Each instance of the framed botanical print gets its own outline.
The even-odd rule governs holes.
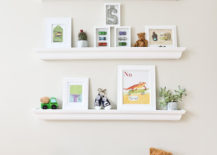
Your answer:
[[[63,109],[78,110],[88,110],[88,102],[89,82],[88,78],[64,78],[63,87]]]
[[[46,41],[46,47],[49,48],[71,48],[71,19],[70,17],[67,17],[63,18],[46,18],[45,22],[46,26],[46,37],[45,35]]]
[[[118,66],[118,106],[117,104],[118,110],[136,110],[141,111],[152,110],[156,110],[156,97],[155,76],[155,66],[137,65],[132,65],[128,66]]]
[[[170,25],[172,26],[145,26],[146,38],[150,47],[177,47],[177,43],[176,26],[174,25]]]
[[[108,26],[120,26],[120,3],[106,3],[105,6],[105,25]]]

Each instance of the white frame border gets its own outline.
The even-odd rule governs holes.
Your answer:
[[[128,37],[127,43],[129,43],[129,45],[125,46],[124,45],[123,48],[126,47],[131,47],[131,27],[129,26],[117,26],[116,25],[115,30],[114,34],[115,32],[114,37],[114,46],[117,47],[122,47],[122,46],[118,46],[117,43],[117,29],[128,29],[129,33],[128,35],[127,33],[127,39]]]
[[[105,3],[104,6],[105,15],[105,19],[104,19],[105,21],[105,25],[108,26],[112,27],[116,26],[120,26],[121,24],[121,4],[119,3]],[[106,16],[107,18],[106,10],[106,6],[109,5],[114,5],[118,6],[118,17],[119,19],[118,24],[114,25],[110,25],[106,23]]]
[[[51,18],[46,18],[45,21],[46,32],[45,33],[45,39],[46,47],[49,48],[71,48],[71,17],[65,17],[61,18],[60,16],[60,18],[50,17]],[[52,25],[54,24],[58,24],[56,25],[60,24],[65,25],[65,28],[63,34],[64,40],[63,38],[63,43],[53,43],[52,40]]]
[[[155,70],[155,66],[153,65],[121,65],[119,66],[118,67],[118,82],[117,99],[118,97],[117,108],[119,110],[123,110],[127,111],[131,110],[140,111],[152,111],[156,110],[156,85]],[[151,104],[149,105],[124,105],[123,102],[123,81],[122,72],[125,70],[145,70],[145,71],[149,70],[151,75],[149,76],[152,76],[151,81],[152,84],[151,85]]]
[[[63,83],[63,109],[72,110],[80,110],[78,111],[88,110],[88,106],[89,90],[89,78],[64,78]],[[82,103],[71,105],[68,102],[68,91],[69,83],[75,83],[75,84],[77,83],[82,84],[83,88],[83,98]]]
[[[169,25],[155,26],[146,25],[145,28],[146,38],[148,41],[149,43],[149,29],[172,29],[172,34],[173,44],[171,45],[166,45],[166,47],[177,47],[177,34],[176,25]],[[150,45],[148,42],[148,46],[151,47],[158,47],[161,45]]]
[[[108,47],[106,48],[111,47],[111,29],[110,31],[111,28],[109,26],[97,27],[95,25],[94,30],[94,47],[97,48],[104,48]],[[107,36],[107,40],[106,43],[107,41],[107,46],[100,46],[102,47],[97,46],[98,41],[97,43],[98,38],[97,40],[97,36],[96,32],[97,34],[97,29],[107,29],[107,33],[106,38]]]

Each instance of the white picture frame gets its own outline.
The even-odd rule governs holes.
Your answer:
[[[63,83],[63,109],[79,111],[86,110],[88,110],[88,106],[89,90],[89,79],[87,78],[64,78]]]
[[[120,3],[105,3],[105,25],[108,26],[120,26],[121,24],[121,7]]]
[[[153,65],[148,65],[150,66],[144,65],[121,65],[123,66],[118,66],[118,88],[117,92],[118,99],[117,108],[118,110],[133,111],[152,111],[156,110],[156,92],[155,71],[155,66]]]
[[[131,47],[131,27],[129,26],[117,26],[116,28],[115,26],[115,30],[114,34],[115,33],[114,35],[115,39],[114,38],[115,42],[115,47]],[[126,42],[126,46],[125,44]]]
[[[94,47],[102,48],[106,47],[110,47],[111,45],[111,40],[110,31],[110,27],[108,26],[104,26],[106,27],[94,27]],[[101,45],[104,44],[105,44],[106,42],[106,45]]]
[[[151,47],[177,47],[177,38],[176,25],[165,25],[163,26],[145,26],[146,38],[148,41],[148,46]],[[166,38],[168,39],[165,39]]]
[[[47,48],[71,48],[71,17],[64,17],[60,18],[50,17],[45,19],[45,25],[46,29],[45,34],[45,43]],[[54,36],[55,35],[57,36]]]

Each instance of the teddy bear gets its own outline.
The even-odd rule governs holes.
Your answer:
[[[150,148],[150,155],[172,155],[172,153],[168,152],[158,149],[154,148]]]
[[[132,46],[137,47],[147,47],[148,46],[148,42],[145,38],[145,33],[138,33],[137,35],[139,39],[140,40],[137,40],[135,44]]]
[[[42,97],[41,99],[40,97],[40,102],[43,103],[48,104],[50,102],[50,98],[48,97]]]

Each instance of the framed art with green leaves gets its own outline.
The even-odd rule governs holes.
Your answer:
[[[46,18],[46,22],[45,20],[46,26],[46,47],[49,48],[71,48],[71,18],[69,17],[66,17],[62,18]]]

